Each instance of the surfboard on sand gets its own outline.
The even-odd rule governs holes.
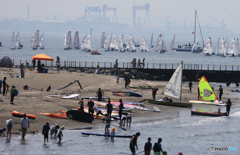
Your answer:
[[[80,94],[72,94],[70,95],[63,96],[60,98],[65,99],[69,99],[76,98],[77,96],[77,99]]]
[[[129,91],[113,91],[112,93],[114,94],[112,95],[124,97],[131,96],[138,97],[142,97],[142,95],[135,92]]]

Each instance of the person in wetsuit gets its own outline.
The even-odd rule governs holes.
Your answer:
[[[137,142],[137,138],[140,136],[140,132],[137,132],[137,133],[133,135],[130,141],[130,149],[132,153],[132,155],[135,155],[136,152],[137,149],[138,150]],[[135,148],[136,146],[136,150],[135,151]]]
[[[227,115],[229,115],[232,104],[230,99],[228,99],[228,101],[226,103],[226,111]]]

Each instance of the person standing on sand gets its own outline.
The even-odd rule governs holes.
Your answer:
[[[7,96],[4,94],[6,93],[6,89],[7,85],[6,80],[8,78],[4,77],[3,82],[3,96]]]
[[[162,138],[160,138],[159,137],[158,142],[156,142],[153,148],[154,152],[154,155],[161,155],[160,152],[164,153],[163,152],[161,142],[162,142]]]
[[[190,81],[189,84],[189,88],[188,92],[192,93],[192,81]]]
[[[149,136],[148,140],[149,141],[145,143],[144,149],[145,155],[150,155],[150,153],[152,149],[152,146],[151,139]]]
[[[155,97],[158,90],[158,88],[154,88],[156,89],[152,89],[152,95],[154,101],[155,99]]]
[[[130,149],[132,153],[132,155],[135,155],[136,153],[136,150],[139,150],[138,149],[137,143],[137,139],[140,135],[140,132],[137,132],[137,133],[133,135],[130,141]],[[135,146],[136,148],[136,149],[135,151]]]
[[[118,111],[119,115],[119,119],[121,122],[122,112],[123,106],[122,99],[119,99],[120,104],[119,107],[119,113]]]
[[[119,75],[117,75],[117,82],[119,85],[119,79],[120,79]]]
[[[143,58],[142,63],[142,68],[146,67],[145,66],[145,58]]]
[[[13,102],[15,94],[15,90],[16,90],[14,85],[13,85],[10,92],[11,99],[10,100],[10,104],[13,104]]]
[[[23,80],[24,76],[24,65],[22,63],[20,66],[21,77]]]
[[[219,93],[219,99],[221,102],[223,91],[223,89],[221,85],[220,84]]]
[[[26,118],[26,114],[24,114],[22,120],[21,118],[21,123],[22,135],[22,139],[24,139],[27,131],[27,126],[29,129],[30,125],[30,122],[29,121],[27,116]]]
[[[126,73],[124,77],[125,83],[125,88],[127,88],[128,82],[128,75]]]
[[[33,71],[35,68],[36,60],[32,60],[33,67]]]
[[[99,89],[96,93],[98,97],[98,101],[101,101],[102,97],[102,96],[104,93],[101,89],[100,87]]]
[[[88,110],[89,114],[92,114],[93,116],[94,111],[93,106],[94,108],[94,101],[93,103],[91,96],[88,103],[88,108],[89,106]]]
[[[111,115],[113,107],[110,101],[111,100],[109,100],[107,105],[105,106],[107,109],[107,113],[110,118],[111,121]]]
[[[46,139],[48,144],[48,137],[50,128],[49,123],[50,122],[45,122],[47,123],[43,126],[42,133],[44,136],[44,144],[46,144]]]
[[[11,131],[13,122],[12,119],[10,119],[6,121],[7,129],[7,136],[6,140],[9,140],[10,142],[11,136]]]
[[[80,106],[81,107],[77,110],[84,111],[84,101],[82,97],[81,99],[78,103]]]

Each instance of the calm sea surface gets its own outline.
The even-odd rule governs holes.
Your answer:
[[[106,52],[100,47],[100,42],[101,34],[92,34],[92,48],[98,50],[103,55],[90,55],[90,53],[79,50],[67,50],[67,51],[63,49],[63,38],[64,34],[54,33],[45,33],[45,50],[33,50],[30,46],[30,40],[33,33],[20,32],[20,39],[24,46],[22,50],[9,50],[12,45],[12,32],[0,32],[0,39],[4,45],[1,50],[0,57],[7,56],[14,59],[31,59],[32,56],[37,54],[44,53],[56,59],[56,56],[60,56],[61,60],[71,60],[94,61],[106,61],[113,62],[117,59],[119,59],[119,62],[129,62],[134,58],[141,59],[145,58],[147,60],[144,62],[169,63],[178,63],[183,60],[185,64],[186,63],[214,64],[239,64],[240,57],[232,57],[210,56],[206,56],[203,54],[193,54],[189,52],[178,52],[170,50],[170,46],[173,36],[167,36],[164,38],[168,51],[168,52],[164,54],[159,54],[157,51],[156,53],[154,48],[151,48],[151,52],[126,52],[122,53],[118,51]],[[179,44],[193,43],[193,36],[183,37],[176,35],[176,42],[175,47]],[[141,43],[142,35],[135,35],[134,38],[135,42]],[[149,48],[151,34],[147,35],[149,36],[145,36]],[[217,44],[217,38],[212,38],[214,50]],[[158,35],[154,34],[153,44],[156,45]],[[127,42],[129,35],[125,34],[124,37],[124,42]],[[80,39],[81,41],[85,34],[80,34]],[[233,38],[229,38],[229,44],[232,39]],[[74,34],[72,30],[72,38]],[[118,40],[120,36],[118,33]],[[40,29],[40,35],[42,33]],[[15,37],[17,32],[15,31]]]

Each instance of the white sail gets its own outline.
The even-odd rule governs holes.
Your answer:
[[[218,40],[216,50],[215,54],[219,55],[219,42],[220,38],[218,38]]]
[[[236,55],[239,55],[240,54],[239,51],[240,53],[239,48],[239,39],[237,37],[236,46]]]
[[[34,32],[31,38],[30,47],[35,47],[35,32]]]
[[[40,49],[44,49],[44,33],[43,33],[40,38],[40,42],[39,43]]]
[[[83,48],[84,42],[87,36],[87,34],[83,37],[82,42],[81,48]]]
[[[235,37],[230,44],[229,46],[228,53],[229,55],[236,56],[235,42]]]
[[[116,49],[117,39],[115,34],[111,40],[110,47],[110,48],[115,50]]]
[[[123,35],[120,36],[119,44],[120,50],[123,49]]]
[[[112,41],[112,33],[109,41],[108,46],[110,49],[110,45]]]
[[[39,47],[39,30],[37,30],[35,34],[35,46],[38,47]]]
[[[109,35],[107,35],[104,41],[104,46],[103,47],[104,49],[108,49],[108,41]]]
[[[129,50],[131,48],[132,36],[131,34],[126,44],[126,49]]]
[[[212,53],[211,40],[210,36],[206,41],[205,44],[203,51],[203,53],[208,54],[206,55],[211,55]]]
[[[225,52],[224,45],[224,38],[220,41],[219,45],[218,49],[219,47],[219,53],[217,54],[221,55],[224,55],[224,50]]]
[[[175,36],[176,35],[175,33],[173,39],[171,43],[170,49],[173,49],[174,48]]]
[[[192,53],[195,49],[196,44],[197,46],[197,37],[194,44],[192,47],[191,51]]]
[[[12,38],[12,45],[11,49],[15,49],[15,38],[14,33],[13,31]]]
[[[153,46],[153,34],[152,32],[150,43],[150,48],[154,47]]]
[[[91,35],[89,35],[91,34],[87,35],[87,37],[86,37],[83,45],[83,49],[87,50],[91,50]]]
[[[103,32],[101,38],[101,48],[104,48],[105,38],[105,32]]]
[[[63,45],[66,50],[68,44],[67,43],[67,34],[65,34],[63,40]]]
[[[72,42],[71,31],[69,31],[67,35],[68,45],[68,49],[72,49]]]
[[[224,43],[225,54],[227,54],[228,41],[228,38],[227,38]]]
[[[133,41],[133,39],[131,39],[130,45],[130,49],[132,49],[132,51],[136,51],[135,45]]]
[[[77,30],[74,35],[73,47],[76,49],[79,49],[80,47],[80,45],[79,34]]]
[[[165,88],[163,94],[167,96],[176,98],[180,99],[181,97],[182,81],[182,70],[183,62],[181,62],[178,67],[173,74],[171,78]]]
[[[16,37],[16,43],[15,44],[16,48],[19,48],[20,37],[19,36],[19,31]]]
[[[148,51],[146,52],[150,51],[147,46],[146,41],[144,36],[143,35],[142,40],[140,47],[140,51]]]
[[[162,34],[160,34],[158,38],[156,47],[156,51],[160,51],[162,46]]]

